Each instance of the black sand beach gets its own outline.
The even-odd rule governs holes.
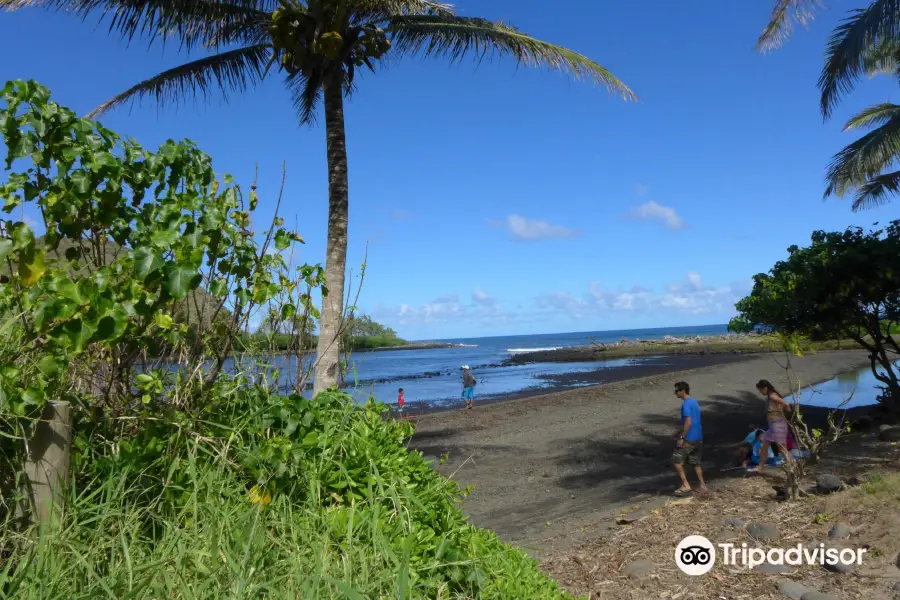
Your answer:
[[[575,540],[581,528],[602,520],[636,498],[670,493],[678,484],[668,462],[679,420],[679,403],[673,393],[674,381],[687,380],[703,410],[706,468],[711,481],[722,475],[719,468],[728,458],[722,447],[740,441],[752,425],[764,421],[764,406],[753,385],[762,377],[788,390],[783,369],[777,363],[783,356],[769,354],[724,358],[714,355],[686,357],[672,369],[621,371],[619,379],[602,385],[485,404],[478,403],[473,411],[454,410],[420,416],[411,446],[434,458],[449,452],[449,459],[438,468],[464,485],[473,484],[475,488],[463,506],[476,524],[496,530],[506,540],[544,551],[556,550]],[[843,372],[856,370],[868,364],[865,353],[857,351],[831,351],[792,359],[796,375],[804,386],[828,380]]]

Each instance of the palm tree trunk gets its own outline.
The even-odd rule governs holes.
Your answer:
[[[339,384],[341,374],[339,368],[339,340],[343,306],[348,235],[349,198],[348,169],[343,104],[342,74],[339,70],[325,82],[324,105],[326,123],[327,155],[329,175],[329,208],[325,273],[327,293],[323,295],[314,385],[314,395]]]

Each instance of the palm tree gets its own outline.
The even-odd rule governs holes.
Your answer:
[[[900,74],[900,0],[875,0],[868,8],[854,10],[846,20],[834,30],[827,46],[825,65],[819,79],[820,105],[823,116],[828,119],[841,98],[852,90],[861,77],[887,73]],[[874,127],[870,132],[847,146],[834,156],[827,172],[825,196],[854,194],[853,210],[857,211],[882,204],[900,190],[900,171],[891,170],[900,155],[900,106],[889,103],[882,103],[867,109],[851,118],[845,126],[845,131]]]
[[[772,11],[769,22],[757,41],[756,48],[764,53],[778,48],[790,37],[795,22],[805,26],[814,18],[816,11],[823,6],[822,0],[776,0]]]
[[[522,65],[547,67],[598,83],[628,99],[636,99],[631,90],[601,65],[576,52],[531,37],[506,24],[479,18],[456,16],[452,6],[431,0],[0,0],[0,9],[14,10],[31,6],[70,11],[85,19],[97,10],[109,19],[110,31],[128,38],[177,38],[186,52],[201,46],[213,54],[166,71],[141,82],[104,103],[88,116],[95,116],[128,101],[150,95],[159,103],[201,93],[205,95],[215,88],[224,93],[247,90],[277,70],[281,72],[303,124],[312,122],[320,99],[324,101],[329,190],[329,208],[326,259],[327,294],[323,294],[315,385],[316,393],[339,383],[339,332],[343,303],[348,227],[348,167],[345,141],[344,98],[354,91],[354,74],[362,67],[373,71],[386,56],[420,54],[457,60],[468,54],[480,59],[489,54],[509,55]]]

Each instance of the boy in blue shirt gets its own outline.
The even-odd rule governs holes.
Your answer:
[[[690,395],[690,388],[688,383],[682,381],[675,384],[675,394],[682,402],[681,414],[682,418],[682,425],[677,434],[676,448],[672,456],[673,465],[681,480],[682,486],[675,491],[675,495],[686,495],[691,493],[692,489],[686,477],[685,468],[686,464],[693,466],[700,484],[701,492],[708,493],[708,489],[704,481],[701,464],[702,458],[702,436],[701,413],[699,405]]]

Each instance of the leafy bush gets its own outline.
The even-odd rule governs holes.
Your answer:
[[[735,305],[739,315],[728,325],[732,331],[750,331],[761,328],[790,336],[805,336],[811,339],[850,339],[868,352],[874,377],[883,384],[885,407],[900,411],[900,381],[897,366],[900,359],[900,342],[894,333],[900,325],[900,219],[881,229],[867,231],[853,226],[842,232],[813,231],[810,246],[803,248],[793,246],[788,249],[788,258],[775,264],[769,272],[755,275],[752,293]]]
[[[383,418],[386,407],[373,401],[360,408],[342,393],[323,393],[313,402],[294,396],[269,396],[264,389],[238,378],[220,383],[213,400],[198,415],[150,419],[129,439],[107,437],[123,423],[119,420],[79,431],[76,466],[79,493],[69,501],[66,524],[59,535],[48,536],[35,546],[9,528],[0,535],[14,541],[0,573],[4,597],[23,597],[38,584],[56,597],[106,595],[137,598],[298,597],[377,597],[568,598],[538,570],[534,561],[488,532],[469,525],[456,503],[461,492],[455,483],[437,474],[419,452],[408,452],[402,442],[411,434],[410,424]],[[236,419],[227,426],[208,419]]]
[[[38,208],[47,231],[40,241],[24,220],[0,219],[0,260],[6,264],[0,293],[0,597],[227,598],[295,597],[388,598],[566,598],[526,555],[467,523],[457,504],[461,492],[455,483],[438,475],[418,452],[408,452],[404,443],[413,431],[408,423],[384,418],[388,408],[374,400],[361,407],[336,391],[321,393],[313,402],[298,395],[278,395],[271,361],[234,359],[231,373],[222,368],[253,309],[266,310],[277,332],[283,323],[307,331],[311,290],[323,285],[321,267],[304,265],[290,273],[279,254],[266,252],[270,240],[279,251],[300,238],[274,221],[262,246],[255,242],[250,220],[257,199],[253,188],[245,208],[239,188],[229,179],[218,185],[210,159],[189,142],[167,142],[154,154],[50,101],[47,90],[32,82],[13,82],[3,88],[0,128],[8,149],[7,170],[18,160],[31,160],[31,167],[11,173],[0,189],[7,215],[26,202]],[[17,480],[34,422],[48,400],[72,400],[75,414],[71,486],[61,524],[53,532],[24,526],[14,510],[20,484]],[[226,310],[228,319],[200,318],[196,292],[204,288],[216,313]]]

